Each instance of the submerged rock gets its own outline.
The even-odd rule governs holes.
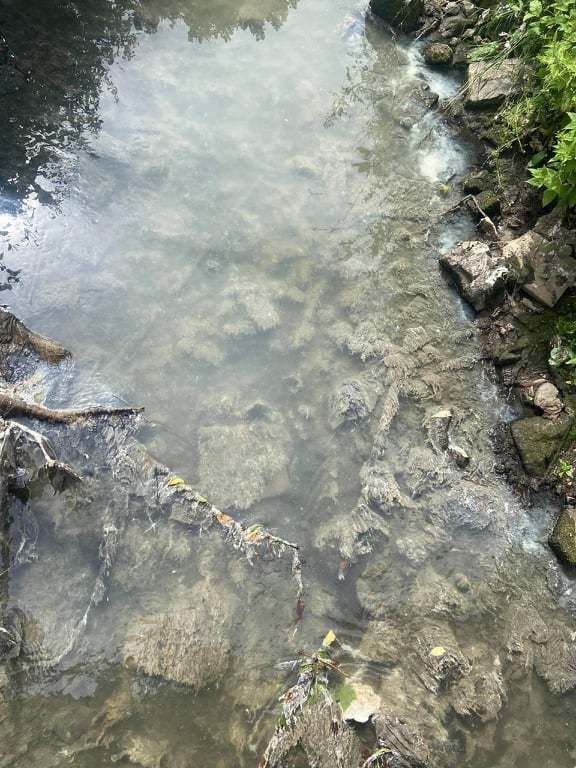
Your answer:
[[[231,425],[203,427],[199,431],[200,462],[199,467],[199,485],[205,494],[214,500],[219,506],[246,509],[259,500],[275,496],[285,492],[289,483],[288,473],[290,437],[285,428],[280,425],[263,421],[252,421]]]
[[[197,690],[218,682],[223,676],[228,666],[230,643],[224,631],[226,616],[221,606],[210,603],[198,595],[193,609],[186,611],[154,614],[136,621],[130,628],[122,652],[123,661],[126,666],[135,668],[146,675],[189,686]]]
[[[451,691],[451,705],[455,712],[462,717],[477,718],[483,722],[488,722],[497,718],[506,701],[506,692],[501,674],[496,669],[487,671],[479,671],[461,680]]]
[[[473,62],[469,65],[468,76],[468,89],[466,105],[469,108],[489,108],[499,105],[506,99],[519,93],[522,85],[522,65],[518,59],[508,59],[498,64],[482,62]]]
[[[452,274],[455,279],[461,293],[477,311],[485,309],[505,287],[511,278],[511,273],[504,261],[492,253],[488,244],[478,241],[467,241],[458,244],[454,249],[440,256],[440,264]]]
[[[360,382],[356,380],[352,380],[341,385],[338,389],[332,396],[330,400],[330,422],[333,429],[336,429],[344,424],[350,423],[354,423],[366,418],[374,406],[374,398],[370,396]]]
[[[424,0],[370,0],[370,9],[372,13],[385,21],[394,27],[398,28],[405,32],[411,32],[417,29],[425,9],[425,5]]]
[[[557,521],[549,540],[550,545],[562,561],[572,566],[576,566],[576,507],[568,507],[562,511]]]
[[[528,474],[538,477],[544,477],[550,462],[555,455],[572,422],[571,418],[565,413],[560,415],[556,421],[552,421],[542,416],[538,416],[523,418],[514,421],[511,427],[513,439],[518,449],[523,464]]]

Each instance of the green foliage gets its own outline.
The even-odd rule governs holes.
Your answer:
[[[553,203],[561,207],[576,207],[576,4],[574,0],[511,0],[485,12],[481,31],[489,40],[475,49],[472,58],[497,62],[509,57],[519,57],[533,68],[534,78],[526,85],[525,92],[517,101],[508,103],[501,112],[501,119],[504,127],[501,136],[501,147],[506,148],[516,143],[523,147],[528,136],[536,136],[541,148],[529,165],[530,183],[543,191],[543,206]]]
[[[567,461],[563,459],[560,459],[557,466],[556,471],[556,475],[561,479],[573,479],[574,473],[574,469],[572,465]]]
[[[565,316],[559,318],[556,325],[556,335],[549,359],[549,365],[552,367],[566,366],[571,369],[576,369],[576,320]]]

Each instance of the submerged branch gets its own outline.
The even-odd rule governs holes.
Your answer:
[[[124,407],[96,406],[78,409],[54,409],[27,401],[17,396],[0,391],[0,415],[7,417],[17,416],[30,418],[52,423],[62,423],[69,424],[85,418],[114,415],[134,415],[143,412],[143,407]]]

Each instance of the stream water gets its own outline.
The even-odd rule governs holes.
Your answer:
[[[424,69],[417,44],[396,38],[365,18],[365,5],[354,0],[188,0],[94,3],[77,14],[49,13],[43,2],[3,4],[2,14],[34,29],[35,54],[49,53],[45,79],[34,80],[5,131],[2,153],[4,267],[21,270],[3,297],[29,326],[57,339],[73,353],[75,362],[38,370],[31,393],[52,405],[141,403],[147,414],[138,436],[148,451],[227,512],[304,546],[305,614],[296,625],[292,581],[284,561],[249,565],[215,533],[200,536],[171,521],[154,517],[131,488],[119,501],[100,460],[77,437],[72,458],[95,472],[87,490],[32,499],[22,520],[12,520],[14,541],[33,528],[34,556],[9,572],[5,612],[20,622],[28,661],[11,660],[8,672],[10,695],[0,707],[0,767],[137,765],[206,768],[254,767],[274,728],[278,697],[287,681],[273,667],[302,648],[313,650],[330,628],[348,648],[350,668],[376,691],[387,714],[420,729],[433,766],[570,768],[576,763],[573,687],[576,681],[571,579],[557,567],[544,542],[554,512],[546,500],[528,508],[499,476],[491,438],[494,425],[513,414],[482,366],[470,315],[437,269],[437,251],[474,231],[471,221],[438,225],[441,213],[457,200],[456,180],[473,158],[426,105],[431,89],[445,98],[457,92],[458,80]],[[98,570],[100,533],[108,524],[120,533],[105,600],[93,609],[76,643],[68,643],[84,614]],[[158,655],[181,635],[185,669],[145,676],[133,668],[134,642],[149,632]],[[456,660],[455,680],[430,666],[430,651],[440,649]],[[450,422],[449,450],[435,426]],[[455,447],[470,460],[455,461]]]

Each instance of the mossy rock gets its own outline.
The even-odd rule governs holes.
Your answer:
[[[572,566],[576,566],[576,508],[569,507],[563,510],[557,521],[552,534],[549,540],[550,545],[560,559],[564,562]]]
[[[500,201],[494,193],[488,190],[485,190],[476,196],[479,207],[489,216],[497,215],[500,211]]]
[[[448,66],[452,64],[453,56],[452,48],[448,45],[443,43],[433,42],[425,46],[423,52],[423,57],[427,64],[435,66]]]
[[[495,184],[495,178],[488,170],[480,170],[471,173],[465,177],[462,183],[463,188],[466,193],[475,195],[477,194],[494,188]]]
[[[572,423],[572,418],[564,412],[558,419],[553,421],[540,416],[524,418],[514,421],[511,427],[513,438],[519,452],[522,462],[527,473],[536,477],[544,477],[551,461],[557,452]]]

